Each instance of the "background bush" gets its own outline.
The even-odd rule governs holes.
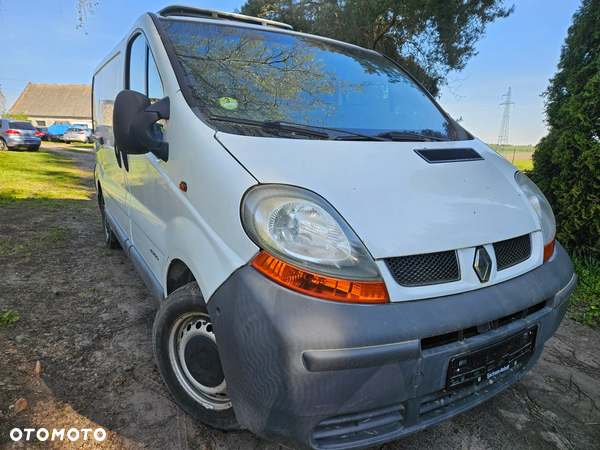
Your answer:
[[[600,256],[600,38],[600,2],[596,0],[584,0],[574,17],[562,50],[558,70],[545,93],[547,121],[550,133],[540,141],[533,155],[534,164],[533,179],[547,196],[553,207],[557,221],[557,237],[567,250],[581,255]]]

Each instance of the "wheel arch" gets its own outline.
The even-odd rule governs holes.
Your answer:
[[[192,282],[197,281],[197,279],[192,270],[183,260],[176,258],[170,261],[166,275],[166,291],[165,293],[167,296],[176,290]]]

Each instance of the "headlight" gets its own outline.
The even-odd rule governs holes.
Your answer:
[[[554,214],[548,201],[540,189],[525,175],[519,171],[515,175],[515,179],[532,205],[540,220],[544,245],[544,261],[550,257],[554,249],[554,243],[556,232],[556,224]]]
[[[256,245],[265,251],[255,258],[252,264],[266,275],[291,288],[320,297],[338,300],[340,295],[344,297],[343,301],[387,301],[387,292],[376,264],[362,243],[338,213],[322,198],[310,191],[295,187],[279,185],[263,185],[250,189],[242,201],[241,219],[246,232]],[[365,296],[373,299],[365,300]]]

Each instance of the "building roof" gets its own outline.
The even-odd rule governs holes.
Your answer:
[[[11,114],[26,114],[30,116],[91,118],[91,85],[67,85],[45,84],[35,84],[30,82],[25,89],[10,111]]]

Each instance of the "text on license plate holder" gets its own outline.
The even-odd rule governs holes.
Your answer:
[[[491,379],[517,365],[526,362],[533,355],[538,326],[536,325],[500,342],[479,350],[452,358],[449,362],[446,389],[453,390]]]

